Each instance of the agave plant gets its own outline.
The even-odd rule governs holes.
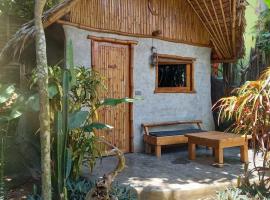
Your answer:
[[[260,185],[270,189],[270,180],[268,176],[270,171],[270,156],[269,152],[270,148],[270,68],[268,68],[261,76],[257,81],[250,81],[246,82],[243,86],[233,91],[234,96],[223,98],[214,105],[214,109],[219,109],[219,121],[234,120],[234,122],[230,129],[237,134],[250,135],[252,136],[252,141],[254,152],[254,157],[253,161],[255,166],[254,171],[257,171],[259,176],[260,181]],[[257,166],[255,161],[256,155],[260,152],[263,156],[264,160],[262,166]]]

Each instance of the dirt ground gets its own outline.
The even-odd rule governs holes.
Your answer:
[[[22,200],[27,199],[27,198],[31,193],[32,195],[33,189],[33,185],[38,183],[34,182],[36,181],[30,180],[29,181],[22,185],[16,188],[13,188],[8,191],[7,195],[7,199],[10,200]]]

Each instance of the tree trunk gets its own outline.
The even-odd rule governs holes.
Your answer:
[[[37,73],[39,90],[40,104],[40,112],[39,116],[40,124],[40,131],[41,153],[41,159],[42,181],[42,198],[45,200],[51,200],[51,167],[50,144],[50,112],[49,107],[48,84],[48,71],[46,49],[46,42],[44,30],[42,22],[42,15],[46,0],[36,0],[35,7],[35,12],[36,42],[36,55]]]

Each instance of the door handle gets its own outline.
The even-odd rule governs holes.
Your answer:
[[[117,65],[116,64],[115,64],[108,65],[108,68],[112,68],[113,69],[117,68]]]

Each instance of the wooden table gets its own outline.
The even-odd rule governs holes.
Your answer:
[[[223,150],[224,148],[233,147],[240,147],[240,153],[241,155],[240,160],[245,163],[249,162],[248,161],[248,139],[245,138],[245,136],[238,135],[234,134],[215,131],[211,131],[207,132],[203,132],[199,133],[187,134],[184,136],[188,137],[188,147],[189,159],[193,161],[196,157],[196,145],[200,145],[213,148],[213,153],[215,157],[215,162],[222,165],[224,161],[223,160]]]

